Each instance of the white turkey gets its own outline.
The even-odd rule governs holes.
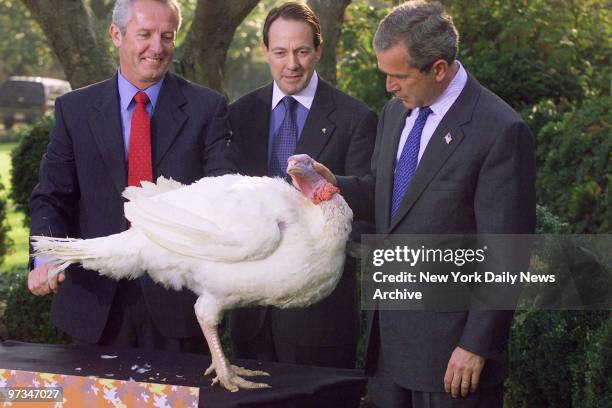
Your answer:
[[[260,371],[252,371],[231,365],[222,350],[218,330],[224,311],[240,307],[270,305],[282,308],[305,307],[323,299],[333,291],[342,273],[346,243],[351,228],[352,212],[336,188],[313,170],[313,160],[305,154],[289,157],[287,171],[297,189],[281,178],[253,177],[238,175],[204,178],[188,186],[160,177],[156,184],[144,182],[142,187],[128,187],[123,194],[129,200],[123,208],[132,228],[119,234],[87,240],[33,236],[35,255],[51,255],[57,265],[53,273],[58,273],[74,262],[114,279],[135,278],[147,272],[155,282],[177,290],[186,286],[198,296],[195,306],[195,312],[211,352],[212,363],[205,374],[217,372],[212,384],[219,383],[228,390],[267,387],[267,384],[248,381],[239,376],[268,375]]]

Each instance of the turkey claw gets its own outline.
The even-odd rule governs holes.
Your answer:
[[[237,375],[246,376],[269,376],[271,375],[267,372],[259,370],[251,370],[243,367],[232,365],[231,366],[232,368]]]
[[[246,380],[240,376],[269,376],[269,373],[257,370],[250,370],[243,367],[232,365],[231,364],[227,370],[217,370],[212,363],[205,372],[205,375],[210,375],[213,371],[217,373],[211,382],[211,386],[219,385],[232,392],[236,392],[240,389],[253,389],[270,388],[270,385],[263,383],[258,383]]]
[[[211,386],[214,386],[218,384],[231,392],[236,392],[242,389],[256,389],[271,388],[271,386],[265,383],[258,383],[249,381],[239,376],[235,376],[225,380],[224,382],[218,375],[211,381]]]
[[[239,366],[234,365],[230,365],[231,369],[233,370],[235,374],[243,376],[269,376],[271,375],[267,372],[259,370],[252,370]],[[204,374],[206,377],[216,371],[213,363],[206,370]]]

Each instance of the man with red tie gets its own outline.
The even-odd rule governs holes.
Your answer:
[[[230,145],[226,100],[219,94],[167,72],[174,53],[174,43],[181,19],[177,0],[116,0],[109,34],[119,53],[119,70],[111,79],[66,94],[56,101],[55,122],[47,151],[41,162],[40,179],[31,196],[31,234],[64,237],[92,238],[121,232],[130,227],[123,213],[122,193],[125,188],[165,176],[186,184],[208,175],[218,175],[235,171],[235,165],[227,156]],[[195,296],[188,291],[174,292],[157,285],[146,276],[135,280],[117,282],[101,276],[97,272],[73,266],[55,278],[48,278],[48,272],[53,266],[51,260],[36,258],[28,279],[29,290],[36,295],[53,293],[52,320],[56,326],[81,343],[193,352],[206,352],[205,343],[193,312]]]

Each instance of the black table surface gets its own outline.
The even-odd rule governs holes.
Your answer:
[[[242,390],[232,393],[217,386],[211,388],[212,377],[202,375],[211,362],[209,356],[184,353],[174,353],[155,350],[123,349],[89,346],[34,344],[7,340],[0,343],[0,368],[115,379],[168,384],[183,386],[200,387],[199,405],[208,407],[358,407],[360,398],[364,391],[366,379],[360,370],[337,369],[232,359],[232,363],[251,369],[257,369],[269,372],[271,377],[251,377],[255,382],[267,382],[273,388],[256,390]],[[134,366],[151,368],[145,372],[134,371]],[[115,358],[102,358],[115,355]]]

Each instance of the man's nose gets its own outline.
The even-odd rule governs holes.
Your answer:
[[[162,40],[161,36],[152,35],[150,39],[149,45],[149,49],[155,53],[161,53],[162,49]]]
[[[289,53],[287,68],[291,70],[295,70],[299,68],[300,65],[299,60],[296,53]]]
[[[396,92],[397,90],[397,83],[394,79],[389,76],[387,76],[386,79],[386,88],[387,92]]]

